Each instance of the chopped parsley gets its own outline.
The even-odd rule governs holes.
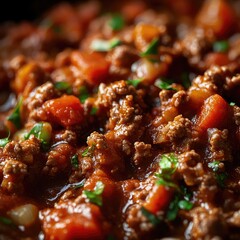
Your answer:
[[[94,39],[96,40],[93,40],[90,46],[91,49],[95,51],[103,52],[107,52],[119,45],[121,44],[121,41],[118,39],[104,40],[98,39]]]
[[[20,113],[22,105],[22,96],[14,109],[12,113],[7,119],[7,120],[12,122],[16,127],[17,129],[21,128],[21,113]]]
[[[161,221],[158,217],[147,210],[146,208],[142,207],[141,206],[141,211],[142,213],[149,221],[150,222],[155,226],[159,224]]]
[[[67,82],[61,81],[62,82],[57,82],[54,84],[55,88],[61,91],[65,91],[69,94],[73,93],[72,92],[72,89],[71,84]]]
[[[86,86],[81,86],[79,90],[79,98],[82,104],[83,103],[84,103],[89,96],[89,94],[88,90]]]
[[[208,167],[212,169],[214,171],[212,172],[216,172],[220,169],[219,168],[220,161],[215,161],[208,163]]]
[[[104,184],[100,181],[98,181],[95,186],[94,190],[90,191],[91,190],[84,190],[83,193],[88,199],[90,202],[95,204],[99,206],[102,206],[102,194],[104,190]]]
[[[93,146],[88,147],[83,151],[81,155],[83,156],[81,157],[92,157],[93,153],[95,149],[95,145],[91,145]]]
[[[125,21],[122,15],[120,14],[114,14],[108,22],[109,26],[115,31],[118,31],[122,29],[125,25]]]
[[[12,220],[6,217],[0,216],[0,222],[6,225],[14,225]]]
[[[0,147],[5,147],[7,143],[11,142],[10,141],[9,136],[10,138],[10,131],[8,134],[8,137],[1,139],[0,140]]]
[[[31,135],[33,135],[40,140],[43,148],[47,148],[50,140],[51,138],[51,134],[52,128],[50,124],[46,122],[39,122],[41,123],[36,123],[33,127],[28,134],[25,135],[25,140],[29,139]]]
[[[158,46],[159,42],[158,38],[154,38],[151,42],[147,47],[145,51],[140,54],[141,57],[144,57],[158,54]]]
[[[229,44],[228,41],[224,40],[220,41],[218,41],[214,42],[213,46],[213,50],[216,52],[220,52],[222,53],[227,52],[229,48]]]
[[[177,90],[171,86],[173,82],[172,80],[163,78],[162,79],[158,79],[155,83],[155,87],[156,86],[161,89],[168,90]]]
[[[90,112],[90,115],[96,115],[97,111],[98,113],[98,108],[94,107],[93,106]]]
[[[128,85],[131,85],[135,87],[135,88],[140,84],[143,79],[131,79],[133,80],[128,80],[126,81]]]
[[[237,104],[234,102],[230,102],[230,106],[235,106]]]
[[[77,169],[79,165],[78,159],[78,155],[76,153],[71,159],[71,164],[73,167],[73,168]]]

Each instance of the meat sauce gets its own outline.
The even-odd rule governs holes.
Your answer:
[[[32,22],[2,23],[0,27],[1,36],[0,45],[0,239],[7,240],[46,240],[175,239],[240,239],[240,26],[240,1],[210,0],[202,1],[180,0],[155,1],[81,2],[74,5],[63,3],[55,6],[40,18]]]

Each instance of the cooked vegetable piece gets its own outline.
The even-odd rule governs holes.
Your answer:
[[[109,21],[108,23],[111,28],[116,31],[118,31],[122,29],[124,27],[125,23],[124,17],[120,14],[113,14],[113,15]]]
[[[12,114],[9,116],[8,116],[7,120],[13,123],[16,127],[17,128],[19,129],[21,126],[21,113],[22,101],[23,101],[22,97],[21,97],[18,102],[16,106],[13,110]]]

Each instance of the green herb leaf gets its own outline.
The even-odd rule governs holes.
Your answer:
[[[176,170],[178,166],[178,159],[175,154],[171,153],[169,155],[165,154],[161,156],[161,159],[159,163],[161,169],[161,173],[168,174],[172,175]]]
[[[65,91],[69,94],[73,93],[72,92],[72,89],[71,84],[67,82],[61,81],[62,82],[57,82],[54,84],[55,88],[61,91]]]
[[[219,168],[220,161],[214,161],[209,163],[208,164],[209,169],[210,168],[215,172],[216,172],[220,169]]]
[[[184,200],[180,200],[182,201],[179,201],[178,205],[180,209],[187,210],[191,210],[193,206],[193,203],[189,202],[191,201]]]
[[[161,221],[158,217],[147,210],[146,208],[142,207],[141,206],[141,211],[142,213],[149,221],[150,222],[155,226],[157,226]]]
[[[94,107],[92,107],[90,114],[91,115],[96,115],[97,111],[98,111],[98,108]]]
[[[179,188],[171,179],[167,179],[166,176],[162,176],[161,174],[157,174],[154,176],[157,176],[156,184],[165,186],[166,187],[171,187],[176,189],[180,189]]]
[[[128,85],[131,85],[135,87],[135,88],[140,84],[143,79],[131,79],[133,80],[128,80],[126,81]]]
[[[237,103],[231,102],[230,101],[230,106],[235,106],[236,104]]]
[[[92,157],[94,151],[96,146],[95,145],[91,145],[93,146],[88,147],[83,151],[82,156],[83,157]]]
[[[223,188],[225,187],[225,182],[228,176],[227,173],[220,173],[215,175],[218,185]]]
[[[7,119],[8,120],[12,122],[16,127],[18,129],[22,128],[21,127],[21,116],[20,112],[22,105],[22,96],[14,109],[12,113]]]
[[[178,212],[179,208],[178,204],[179,200],[179,196],[178,194],[176,195],[175,196],[173,200],[170,204],[167,212],[167,219],[170,221],[172,221],[176,219]]]
[[[79,165],[78,159],[78,155],[76,153],[71,159],[71,164],[73,167],[73,168],[77,169]]]
[[[177,90],[170,85],[174,82],[172,80],[168,79],[159,79],[155,82],[155,86],[156,86],[161,89],[168,90],[175,90],[175,91]]]
[[[28,134],[25,135],[25,140],[29,139],[31,135],[33,135],[41,141],[43,147],[46,148],[48,147],[49,142],[51,138],[52,128],[50,124],[46,122],[39,122],[41,123],[36,123],[33,127]]]
[[[6,138],[0,139],[0,147],[5,147],[6,144],[10,142],[9,138],[8,137]]]
[[[97,39],[93,40],[90,46],[91,49],[95,51],[103,52],[107,52],[119,45],[121,44],[121,41],[118,39],[113,39],[108,41],[106,40]]]
[[[158,54],[158,48],[159,42],[158,38],[154,38],[151,42],[147,47],[145,51],[140,54],[141,57],[145,57],[147,56],[154,55]]]
[[[125,23],[123,16],[120,14],[114,14],[111,19],[110,19],[108,23],[111,28],[115,31],[119,31],[120,30],[124,27]]]
[[[89,93],[87,88],[85,87],[87,86],[81,86],[79,90],[79,98],[82,104],[83,103],[84,103],[89,96]]]
[[[12,220],[6,217],[0,216],[0,222],[6,225],[14,225]]]
[[[220,41],[216,41],[213,45],[213,49],[215,52],[219,52],[223,53],[228,51],[229,47],[229,45],[228,41],[224,40]]]
[[[96,185],[93,191],[85,190],[83,191],[84,195],[88,198],[90,202],[95,204],[99,206],[102,206],[102,194],[104,190],[104,184],[100,181],[99,180],[96,184]]]

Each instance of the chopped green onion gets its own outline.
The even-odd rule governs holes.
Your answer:
[[[22,105],[22,100],[23,102],[22,96],[14,109],[12,113],[7,119],[8,120],[12,122],[16,127],[18,129],[22,128],[21,127],[21,116],[20,112]]]
[[[155,226],[157,225],[161,222],[159,218],[155,215],[148,211],[146,208],[142,207],[141,206],[141,211],[144,216]]]
[[[73,167],[73,168],[77,169],[79,165],[78,159],[78,155],[76,153],[71,159],[71,164]]]
[[[83,103],[84,103],[89,96],[89,94],[88,90],[86,86],[81,86],[79,90],[79,98],[82,104]]]
[[[61,91],[65,91],[69,94],[73,93],[72,92],[71,84],[67,82],[61,81],[62,82],[57,82],[54,84],[55,88]]]
[[[111,18],[108,23],[111,28],[115,31],[119,31],[120,30],[124,27],[125,23],[123,16],[120,14],[114,14]]]
[[[150,55],[154,55],[158,54],[158,50],[159,40],[158,38],[154,38],[151,42],[147,47],[145,51],[140,54],[142,56],[140,57],[145,57]]]
[[[131,79],[133,80],[128,80],[126,81],[128,85],[131,85],[135,87],[135,88],[140,84],[143,79]]]
[[[106,40],[97,39],[93,40],[90,46],[91,49],[95,51],[103,52],[107,52],[119,45],[121,44],[121,41],[118,39]]]
[[[237,103],[231,102],[230,101],[230,106],[235,106],[236,104]]]
[[[159,79],[155,82],[155,86],[156,86],[161,89],[168,90],[177,90],[170,85],[174,82],[172,80],[168,79]]]
[[[228,41],[224,40],[220,41],[216,41],[213,45],[213,49],[215,52],[219,52],[223,53],[228,51],[229,47],[229,45]]]
[[[90,202],[95,204],[99,206],[102,206],[102,194],[104,190],[104,184],[100,181],[99,180],[96,184],[96,185],[93,191],[88,190],[84,190],[83,192],[85,196],[89,199]]]

